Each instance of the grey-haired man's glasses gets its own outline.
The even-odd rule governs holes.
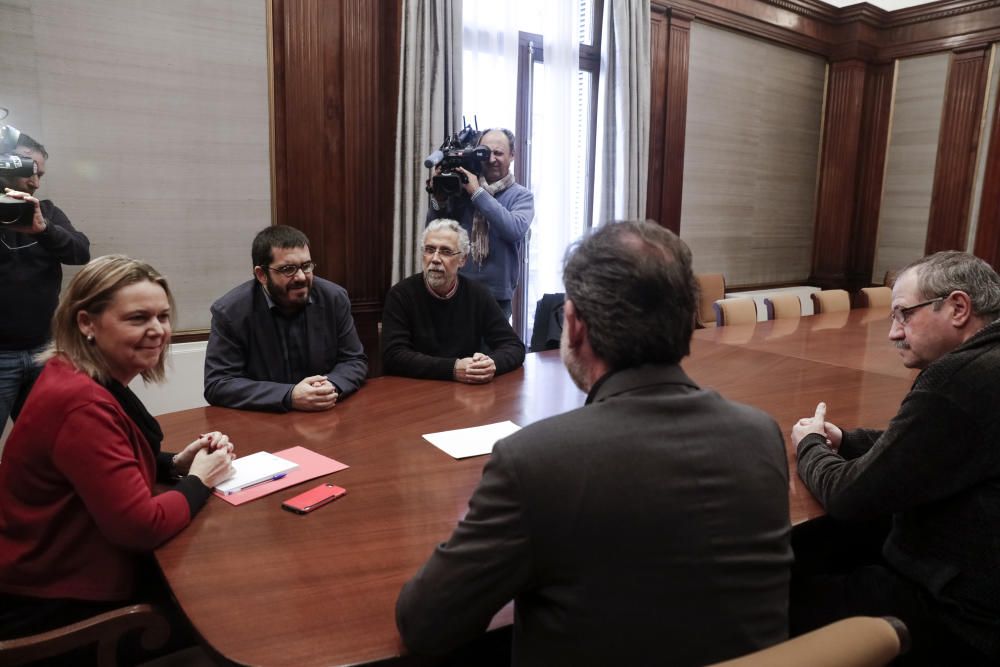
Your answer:
[[[300,270],[305,274],[310,274],[318,267],[316,262],[309,261],[301,264],[290,264],[277,267],[268,267],[268,269],[287,277],[292,277],[297,274]]]
[[[462,254],[460,251],[451,249],[443,246],[432,246],[429,245],[423,246],[422,250],[423,254],[431,258],[435,253],[439,254],[443,257],[448,258]]]
[[[893,308],[890,316],[890,324],[893,322],[903,325],[907,322],[911,313],[916,310],[925,306],[942,301],[948,297],[943,296],[932,299],[907,307],[899,307]]]

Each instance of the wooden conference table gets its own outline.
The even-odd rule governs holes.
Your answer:
[[[372,379],[359,393],[327,413],[267,414],[206,407],[161,416],[166,450],[176,450],[199,434],[212,429],[228,433],[242,454],[301,445],[350,465],[349,469],[295,486],[235,508],[214,497],[186,530],[156,552],[157,561],[185,613],[210,647],[233,663],[255,665],[347,665],[393,658],[404,652],[394,624],[394,602],[401,586],[452,531],[480,477],[486,457],[455,460],[422,439],[421,434],[511,420],[522,426],[582,405],[585,397],[566,376],[557,352],[529,354],[523,368],[482,386],[387,377]],[[888,311],[855,311],[697,331],[685,369],[699,384],[770,412],[786,433],[795,419],[812,413],[818,400],[828,402],[830,420],[844,426],[883,426],[894,415],[913,378],[886,341]],[[304,517],[280,510],[280,502],[320,483],[328,480],[348,489],[348,496]],[[823,514],[822,510],[794,474],[794,456],[788,451],[792,468],[790,492],[792,522],[798,523]],[[511,623],[510,604],[493,623]]]

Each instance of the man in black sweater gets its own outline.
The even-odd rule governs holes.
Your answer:
[[[910,628],[914,648],[899,664],[914,665],[1000,665],[1000,498],[1000,277],[986,262],[966,253],[950,251],[927,256],[902,270],[894,286],[889,335],[905,366],[922,370],[886,430],[860,429],[846,431],[826,421],[826,404],[820,403],[814,416],[798,420],[791,433],[797,448],[799,475],[830,515],[824,530],[796,544],[796,570],[792,580],[791,620],[793,631],[801,632],[852,615],[894,615]],[[888,533],[875,534],[882,552],[866,556],[859,521],[892,520]],[[829,553],[837,549],[847,552],[830,560]]]
[[[520,367],[525,355],[524,345],[512,329],[488,289],[459,275],[458,271],[464,264],[469,251],[468,233],[455,220],[441,219],[430,223],[424,230],[422,245],[424,271],[399,282],[389,291],[384,308],[382,327],[382,350],[385,373],[425,379],[453,380],[475,384],[489,382],[496,376]]]
[[[18,155],[32,159],[36,164],[36,173],[29,177],[0,178],[4,195],[31,203],[35,209],[31,224],[0,224],[0,311],[3,315],[0,319],[0,431],[10,416],[16,417],[40,369],[33,358],[50,339],[51,319],[57,305],[62,279],[61,264],[76,265],[87,263],[90,258],[89,241],[85,235],[75,229],[65,214],[50,200],[37,200],[34,195],[44,174],[48,154],[43,146],[25,134],[21,134],[15,151]]]

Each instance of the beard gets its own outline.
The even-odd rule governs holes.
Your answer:
[[[298,309],[304,307],[308,300],[311,283],[310,277],[308,276],[301,280],[293,279],[284,285],[280,285],[274,282],[268,274],[267,281],[267,290],[271,297],[277,304],[280,308],[291,309]],[[294,296],[288,292],[298,290]]]
[[[561,338],[560,349],[560,357],[570,376],[576,386],[584,393],[588,393],[590,389],[585,368],[568,344],[568,333],[564,327]]]
[[[452,279],[444,270],[436,270],[429,268],[424,271],[425,280],[428,286],[436,292],[440,293],[445,292],[451,287]]]

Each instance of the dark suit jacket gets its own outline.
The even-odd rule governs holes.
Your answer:
[[[255,279],[238,286],[216,301],[211,308],[212,322],[205,363],[205,398],[210,404],[242,409],[286,411],[285,397],[302,378],[286,377],[280,338],[261,287]],[[354,325],[347,291],[336,284],[315,276],[311,293],[312,301],[307,307],[310,374],[325,374],[338,389],[342,398],[356,391],[367,375],[367,360]]]
[[[477,636],[506,602],[515,599],[513,662],[518,665],[701,665],[750,652],[786,639],[789,571],[791,563],[787,460],[781,432],[771,418],[758,410],[727,401],[714,392],[699,389],[678,366],[648,366],[611,373],[593,388],[585,407],[530,425],[496,444],[463,520],[401,592],[397,605],[397,624],[406,646],[418,653],[443,653]]]

